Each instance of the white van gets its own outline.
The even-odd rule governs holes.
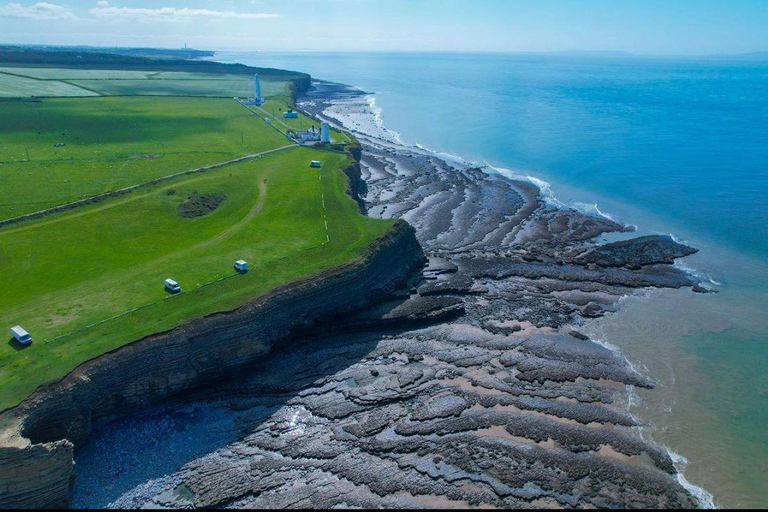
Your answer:
[[[172,279],[166,279],[164,283],[166,291],[170,292],[171,293],[179,293],[181,290],[180,286],[177,282]]]
[[[32,338],[30,334],[24,329],[20,326],[16,326],[11,329],[11,333],[14,339],[16,339],[20,344],[24,345],[28,345],[32,343]]]

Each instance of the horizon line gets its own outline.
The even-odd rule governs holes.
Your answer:
[[[360,49],[317,49],[307,48],[285,49],[265,49],[259,50],[250,48],[234,47],[205,48],[185,47],[172,47],[151,45],[145,46],[106,45],[96,44],[8,43],[0,42],[0,47],[35,47],[68,48],[121,49],[143,49],[181,51],[204,51],[217,52],[228,51],[262,53],[357,53],[380,54],[391,53],[414,54],[486,54],[509,55],[544,55],[612,57],[645,58],[715,58],[722,57],[737,58],[764,57],[768,60],[768,49],[744,52],[694,53],[636,53],[624,50],[576,50],[572,49],[564,50],[459,50],[455,49],[437,50],[411,50],[389,49],[378,50]]]

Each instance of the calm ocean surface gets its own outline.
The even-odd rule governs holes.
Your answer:
[[[668,59],[622,59],[546,56],[450,54],[281,53],[220,52],[216,60],[305,71],[318,78],[347,83],[375,93],[386,127],[399,133],[401,140],[544,179],[561,202],[584,208],[594,208],[624,222],[638,226],[639,233],[672,233],[702,250],[684,263],[715,284],[717,295],[695,295],[687,291],[661,291],[627,299],[622,311],[592,325],[590,334],[616,346],[640,369],[660,382],[656,390],[641,393],[632,411],[649,423],[647,434],[686,458],[685,478],[712,493],[718,506],[768,507],[768,62],[738,62]]]

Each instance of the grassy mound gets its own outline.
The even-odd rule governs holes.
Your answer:
[[[194,191],[185,202],[178,205],[178,215],[183,218],[191,218],[204,216],[216,210],[227,198],[226,194],[215,193],[207,194]]]

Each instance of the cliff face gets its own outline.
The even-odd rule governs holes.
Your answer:
[[[21,447],[0,447],[0,508],[8,509],[19,508],[58,508],[67,507],[68,501],[70,480],[73,464],[73,444],[66,440],[60,440],[55,442]]]
[[[87,439],[94,422],[130,413],[166,398],[233,375],[248,365],[259,361],[273,349],[288,342],[299,332],[322,320],[370,306],[390,297],[394,291],[404,287],[426,260],[412,227],[400,221],[373,246],[365,259],[274,291],[234,311],[201,318],[168,332],[150,336],[83,364],[58,383],[39,390],[19,406],[0,415],[0,424],[5,426],[0,438],[0,507],[53,507],[68,503],[73,447]]]
[[[367,192],[367,186],[365,182],[362,178],[361,166],[358,160],[357,160],[342,170],[348,178],[348,188],[347,192],[358,204],[358,208],[362,214],[366,214],[367,208],[364,199],[363,199]]]

